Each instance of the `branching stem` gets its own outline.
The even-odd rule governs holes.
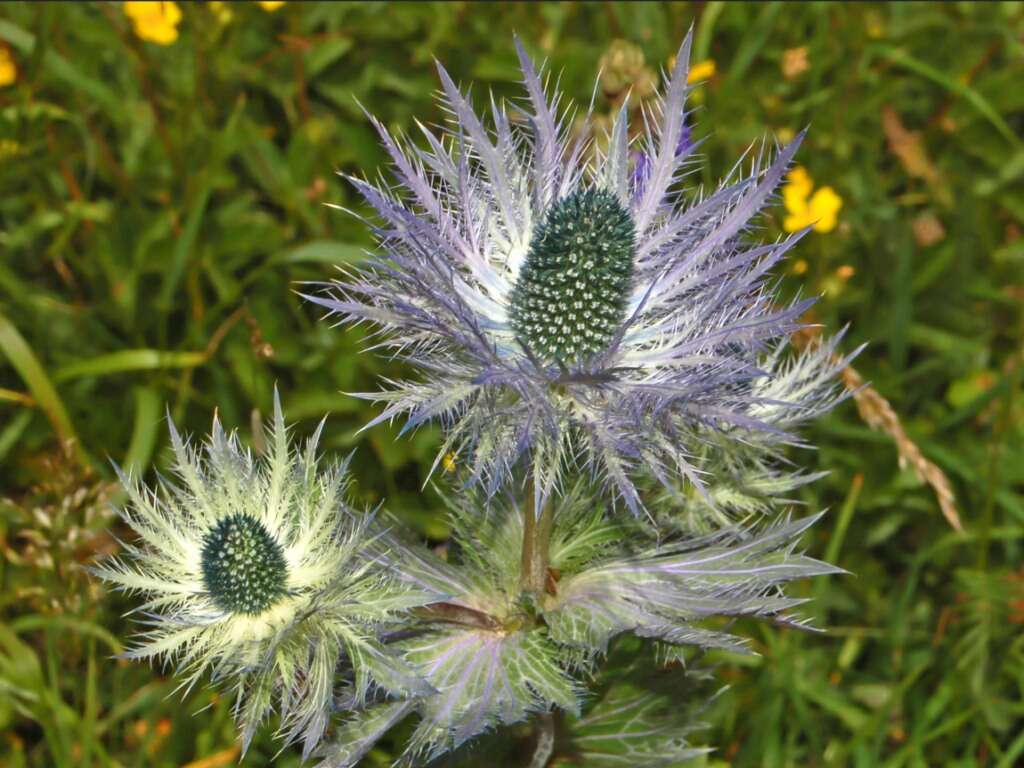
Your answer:
[[[501,627],[501,623],[491,615],[468,607],[446,602],[439,602],[413,609],[412,614],[426,621],[430,621],[488,630],[496,630]]]

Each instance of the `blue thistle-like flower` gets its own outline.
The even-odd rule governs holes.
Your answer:
[[[381,533],[372,531],[373,516],[356,513],[345,504],[346,464],[321,469],[316,453],[317,433],[302,452],[290,447],[279,402],[275,395],[275,422],[267,455],[257,459],[216,421],[204,454],[190,448],[173,427],[171,433],[178,483],[163,478],[155,493],[121,475],[131,503],[120,513],[142,542],[124,545],[125,556],[112,558],[93,570],[117,588],[149,598],[139,609],[147,628],[127,657],[175,662],[187,690],[205,673],[230,684],[237,695],[236,713],[245,747],[276,702],[281,721],[280,733],[287,741],[303,739],[307,755],[322,736],[332,712],[339,659],[347,660],[352,670],[346,679],[357,703],[377,688],[394,695],[420,695],[432,689],[380,641],[380,633],[396,624],[404,610],[437,600],[438,593],[391,578],[370,551]]]
[[[523,457],[530,457],[538,501],[549,493],[571,462],[581,462],[607,481],[633,511],[642,509],[634,478],[642,471],[670,486],[683,477],[702,489],[700,456],[723,436],[767,447],[799,441],[792,428],[835,403],[837,360],[809,349],[795,364],[779,353],[813,299],[781,304],[773,293],[771,271],[805,232],[765,245],[749,243],[746,236],[756,215],[771,199],[804,135],[779,151],[773,162],[758,152],[746,177],[737,168],[714,192],[683,194],[679,187],[695,151],[685,110],[690,36],[686,38],[664,93],[647,113],[631,158],[627,105],[618,112],[606,151],[589,162],[586,139],[571,139],[557,96],[549,101],[541,75],[517,42],[528,102],[510,111],[492,101],[490,131],[442,67],[438,68],[451,126],[440,139],[424,129],[425,149],[399,140],[371,117],[393,162],[396,187],[350,179],[381,220],[373,226],[382,254],[378,261],[309,297],[344,322],[370,321],[381,332],[380,344],[420,369],[420,379],[392,381],[388,390],[360,395],[387,404],[375,423],[405,415],[407,430],[436,419],[445,425],[447,439],[437,457],[456,451],[470,468],[469,479],[496,491]]]

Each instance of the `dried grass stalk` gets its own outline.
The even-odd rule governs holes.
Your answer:
[[[907,435],[896,413],[889,402],[876,389],[865,385],[862,376],[851,366],[846,366],[841,373],[842,382],[852,393],[860,416],[872,429],[881,430],[892,438],[897,447],[899,464],[902,469],[909,465],[920,479],[932,487],[944,516],[955,530],[962,531],[962,525],[956,508],[954,495],[947,477],[941,469],[923,455],[920,449]]]
[[[943,515],[952,527],[960,533],[963,529],[955,502],[955,498],[948,477],[937,465],[925,458],[920,449],[907,435],[897,414],[889,402],[875,388],[865,384],[860,374],[851,365],[845,365],[840,375],[844,385],[851,392],[860,416],[868,426],[891,437],[897,447],[899,466],[903,468],[910,466],[920,480],[928,484],[934,491]],[[809,329],[792,337],[796,346],[803,347],[813,343],[819,343],[815,329]]]

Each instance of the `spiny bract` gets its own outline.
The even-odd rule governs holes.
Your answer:
[[[396,578],[446,595],[444,600],[421,612],[425,622],[395,636],[394,648],[430,683],[431,693],[397,701],[380,698],[353,713],[321,753],[325,760],[317,768],[353,768],[390,726],[412,714],[419,716],[400,765],[417,767],[499,726],[506,726],[558,709],[568,718],[596,715],[588,687],[613,638],[625,633],[660,641],[664,654],[680,660],[686,647],[721,648],[749,654],[745,640],[707,622],[724,617],[751,616],[799,625],[801,620],[790,612],[805,600],[784,595],[783,588],[790,580],[837,572],[835,568],[794,551],[801,534],[818,518],[786,519],[759,532],[735,530],[687,540],[659,541],[642,520],[610,520],[585,483],[577,481],[557,503],[550,540],[550,587],[528,608],[520,599],[521,545],[525,516],[533,511],[504,495],[489,502],[479,494],[462,492],[448,499],[452,528],[452,556],[444,561],[425,549],[412,549],[389,533],[374,542],[374,549]],[[682,738],[683,727],[641,729],[631,735],[620,719],[604,736],[623,746],[639,741],[648,752],[618,764],[652,768],[678,764],[690,750]],[[570,749],[574,754],[593,738],[582,728]],[[667,748],[668,761],[656,757]]]
[[[131,503],[120,512],[142,543],[125,545],[125,555],[100,564],[94,572],[121,589],[146,595],[149,600],[136,609],[144,615],[147,628],[127,658],[175,661],[188,689],[205,673],[231,684],[238,697],[236,713],[246,746],[277,698],[283,738],[304,740],[307,753],[321,738],[332,709],[338,659],[349,660],[354,701],[362,701],[372,686],[399,695],[421,692],[429,688],[377,638],[407,608],[436,600],[434,592],[390,578],[367,552],[377,534],[371,533],[372,516],[352,511],[343,500],[347,482],[345,463],[321,469],[316,454],[317,432],[302,452],[289,447],[281,407],[275,395],[275,420],[266,457],[256,458],[216,421],[204,454],[191,449],[171,425],[175,472],[181,484],[164,479],[154,492],[121,475]]]
[[[683,480],[704,490],[704,460],[710,444],[777,446],[799,442],[794,428],[833,406],[839,397],[834,376],[844,362],[813,347],[795,357],[779,354],[814,299],[783,302],[773,292],[772,271],[806,231],[766,245],[749,242],[748,231],[786,173],[804,133],[770,160],[766,152],[756,152],[744,177],[741,162],[713,191],[682,187],[698,144],[689,140],[686,105],[690,36],[686,37],[664,93],[646,111],[636,140],[630,140],[628,104],[618,111],[604,153],[588,151],[589,114],[577,132],[522,47],[518,47],[527,98],[510,112],[492,98],[489,130],[442,66],[439,71],[450,127],[440,138],[423,128],[425,147],[397,139],[374,120],[393,165],[396,187],[350,178],[380,219],[372,225],[381,250],[377,261],[309,297],[346,322],[367,321],[378,326],[382,345],[421,370],[420,379],[389,380],[387,390],[360,395],[387,404],[373,424],[406,415],[406,430],[436,419],[447,429],[437,461],[451,452],[491,494],[510,480],[517,465],[530,466],[539,508],[567,471],[587,469],[608,483],[634,513],[644,508],[635,478],[653,476],[670,488]]]

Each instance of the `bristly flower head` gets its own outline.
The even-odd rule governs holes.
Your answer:
[[[148,628],[127,657],[175,662],[187,689],[205,673],[230,683],[239,697],[236,712],[246,746],[265,715],[279,702],[280,731],[287,740],[303,738],[308,752],[321,737],[331,712],[339,657],[349,660],[351,684],[358,701],[375,685],[393,694],[414,695],[430,689],[377,641],[380,630],[393,624],[402,610],[429,602],[438,595],[391,580],[367,552],[373,547],[372,516],[353,512],[343,501],[347,482],[344,463],[320,470],[316,453],[317,433],[302,452],[291,449],[277,395],[268,455],[257,459],[215,421],[204,455],[190,448],[171,425],[177,483],[163,477],[155,492],[121,475],[131,503],[121,514],[140,539],[141,545],[125,544],[125,557],[113,559],[94,569],[99,576],[126,591],[143,594],[149,599],[139,609]]]
[[[549,206],[532,237],[529,251],[515,283],[509,302],[509,315],[512,328],[523,347],[533,349],[542,357],[567,364],[577,363],[598,353],[607,346],[624,319],[626,297],[632,275],[635,252],[635,232],[630,214],[611,192],[598,189],[585,189],[573,193]]]
[[[765,447],[798,440],[789,428],[833,405],[835,361],[820,354],[794,364],[778,353],[812,301],[780,304],[772,292],[771,271],[806,231],[767,245],[751,244],[745,236],[783,178],[803,135],[781,150],[772,162],[758,152],[746,177],[737,168],[714,192],[684,194],[679,185],[694,160],[685,105],[690,38],[686,37],[664,93],[646,113],[636,139],[631,142],[626,104],[618,112],[605,153],[590,153],[586,139],[570,137],[570,118],[546,92],[542,76],[519,45],[527,100],[510,111],[492,100],[490,131],[443,68],[438,68],[451,126],[440,139],[424,128],[426,148],[402,141],[373,120],[393,161],[396,187],[350,179],[381,219],[374,227],[383,257],[310,298],[346,322],[368,321],[378,326],[382,345],[422,370],[421,380],[391,382],[387,391],[363,395],[388,404],[376,422],[406,415],[408,430],[434,419],[448,427],[440,457],[455,451],[475,481],[494,492],[523,457],[530,457],[537,496],[548,494],[570,462],[581,461],[606,480],[633,511],[642,507],[633,477],[641,469],[669,485],[684,477],[701,488],[700,455],[725,435]]]

